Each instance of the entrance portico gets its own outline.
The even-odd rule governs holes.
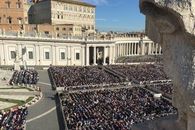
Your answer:
[[[104,44],[87,44],[86,49],[86,65],[103,65],[110,64],[114,62],[114,55],[113,53],[115,49],[115,46],[114,45]]]

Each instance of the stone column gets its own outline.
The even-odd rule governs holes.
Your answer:
[[[114,45],[112,51],[113,49],[113,54],[111,54],[112,56],[112,64],[115,63],[116,55],[115,46]]]
[[[139,43],[137,43],[138,53],[137,55],[140,55],[140,48]]]
[[[131,57],[131,44],[133,43],[129,43],[129,54]]]
[[[82,60],[81,63],[82,61],[81,65],[84,66],[85,64],[85,47],[83,45],[81,48],[81,54],[82,52],[81,58]]]
[[[70,46],[70,65],[73,65],[73,61],[74,59],[73,60],[75,53],[72,49],[72,46]],[[73,52],[73,53],[72,54],[72,52]]]
[[[121,55],[122,57],[124,52],[123,49],[123,44],[121,42]]]
[[[122,44],[123,46],[122,50],[123,54],[122,56],[125,56],[125,43]]]
[[[51,50],[52,65],[56,65],[56,57],[55,46],[53,44],[51,47],[52,52]]]
[[[35,63],[36,65],[40,65],[40,58],[41,60],[40,53],[40,45],[35,44],[34,47],[35,45],[35,58],[36,62]]]
[[[130,55],[128,53],[128,45],[130,44],[126,43],[126,56]]]
[[[86,45],[86,50],[85,61],[86,61],[85,65],[88,66],[89,66],[89,46]]]
[[[4,45],[4,41],[2,39],[2,43],[0,45],[0,51],[2,52],[0,56],[1,58],[1,65],[6,65],[5,62],[5,57],[6,53],[5,55],[5,51],[4,47],[5,49]],[[7,53],[9,53],[8,51]]]
[[[93,61],[95,66],[96,64],[97,66],[96,60],[97,56],[96,58],[97,51],[96,53],[96,46],[94,46],[94,61]]]
[[[121,55],[122,57],[124,52],[123,48],[123,44],[121,44]]]
[[[151,43],[149,43],[148,54],[149,55],[151,55]]]
[[[160,54],[162,54],[162,47],[160,45]]]
[[[113,46],[109,46],[109,64],[112,64],[113,54]]]
[[[134,49],[133,51],[134,47],[134,43],[132,43],[131,46],[131,54],[134,55]]]
[[[104,56],[103,65],[106,65],[106,47],[104,45]]]
[[[120,44],[117,44],[117,57],[121,56],[120,55]]]
[[[145,44],[146,43],[142,42],[141,47],[141,54],[144,55],[145,55]]]
[[[118,48],[118,53],[117,57],[120,57],[120,44],[119,43],[117,44]]]
[[[156,42],[155,53],[157,55],[159,54],[157,53],[158,51],[158,44]]]
[[[137,56],[138,54],[138,43],[136,43],[136,44],[135,50],[136,48],[135,52]]]
[[[6,47],[4,42],[3,44],[3,51],[4,57],[3,62],[4,60],[4,65],[8,65],[7,63],[7,59],[8,61],[9,59],[8,52],[9,54],[8,49],[6,53]]]
[[[115,47],[116,51],[115,49],[116,55],[117,56],[118,55],[117,44],[115,44]]]
[[[153,55],[153,43],[151,41],[151,55]]]
[[[71,46],[67,46],[68,54],[67,58],[68,56],[67,61],[67,65],[70,66],[72,65],[72,53],[75,53],[73,52],[72,51],[72,47]]]
[[[126,43],[123,43],[123,56],[127,55],[126,54]]]
[[[134,43],[134,55],[136,55],[136,43]]]
[[[0,47],[0,52],[2,52],[2,54],[0,56],[0,65],[3,65],[3,59],[4,55],[3,50],[3,45],[2,47],[3,44],[1,42]]]

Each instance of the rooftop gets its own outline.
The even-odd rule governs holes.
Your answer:
[[[80,0],[43,0],[38,2],[49,1],[55,1],[68,3],[72,4],[76,4],[85,6],[96,7],[95,5],[85,2],[84,2]]]

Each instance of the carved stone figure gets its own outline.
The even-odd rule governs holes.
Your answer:
[[[180,130],[195,130],[195,0],[140,0],[140,9],[142,13],[146,15],[146,33],[152,40],[161,44],[163,51],[165,70],[169,76],[169,77],[173,79],[174,86],[173,105],[178,108],[179,116],[178,122]]]
[[[15,52],[15,57],[14,66],[14,70],[18,70],[19,71],[20,69],[20,65],[19,52],[17,49]]]

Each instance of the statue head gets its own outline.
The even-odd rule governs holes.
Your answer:
[[[195,58],[195,0],[140,0],[140,9],[142,13],[146,15],[146,32],[150,39],[156,42],[161,44],[163,53],[164,60],[165,70],[169,76],[169,77],[173,79],[174,87],[175,91],[174,94],[178,99],[177,100],[181,99],[178,104],[174,102],[176,107],[182,106],[184,112],[188,111],[190,105],[194,105],[195,95],[195,76],[194,72]]]

